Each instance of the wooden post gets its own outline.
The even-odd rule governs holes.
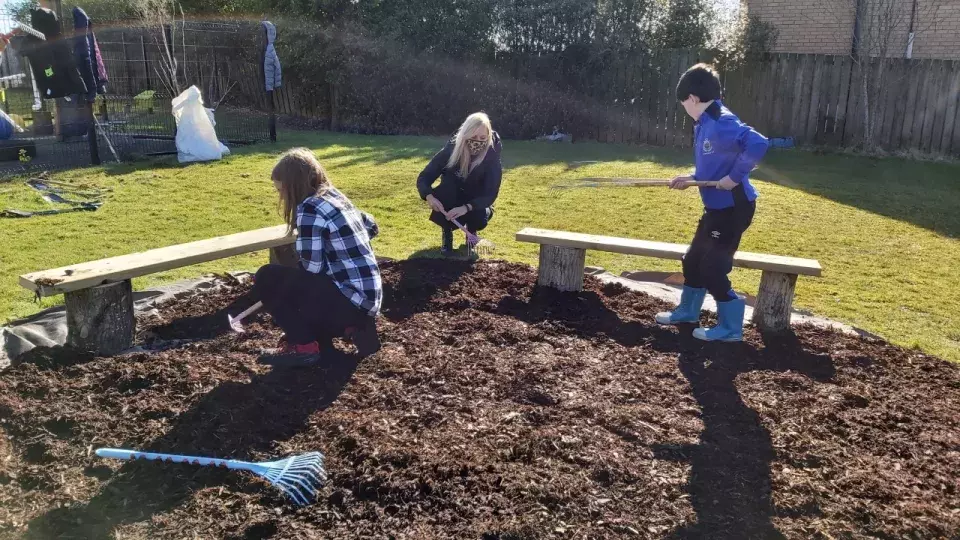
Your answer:
[[[152,89],[152,85],[149,70],[149,64],[147,55],[147,51],[145,46],[145,42],[143,34],[141,34],[140,37],[141,50],[143,58],[143,64],[145,72],[145,82],[147,90]],[[126,57],[126,50],[124,50],[125,59]]]
[[[338,104],[338,91],[336,83],[330,83],[329,89],[330,115],[330,131],[338,131],[340,127],[339,111]]]
[[[271,142],[276,142],[277,138],[276,129],[276,114],[274,100],[274,91],[267,91],[267,97],[269,112],[269,134]]]
[[[130,71],[129,62],[127,54],[125,33],[120,31],[121,46],[123,53],[123,58],[122,62],[126,91],[125,90],[126,95],[131,95]]]
[[[61,105],[62,98],[54,99],[53,128],[53,133],[58,142],[64,142],[65,138],[62,127],[63,119],[64,114]]]
[[[126,280],[121,282],[107,284],[71,292],[65,294],[66,315],[68,332],[67,339],[68,345],[104,356],[115,354],[127,349],[133,345],[135,325],[133,296],[131,281]]]
[[[552,287],[562,291],[583,291],[583,277],[585,265],[585,249],[561,247],[547,244],[541,244],[540,249],[538,277],[538,285]]]
[[[98,133],[96,127],[96,122],[94,110],[94,103],[84,103],[84,110],[87,116],[88,126],[88,141],[91,160],[91,165],[101,165],[101,160],[99,155],[98,140]]]
[[[299,257],[294,248],[294,244],[288,244],[270,249],[269,263],[273,264],[277,264],[292,267],[297,267],[299,264]]]
[[[762,274],[756,304],[754,308],[753,321],[761,331],[778,332],[789,329],[797,275],[764,270]]]

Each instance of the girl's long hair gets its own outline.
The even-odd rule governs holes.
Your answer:
[[[468,116],[458,130],[455,136],[455,145],[447,164],[447,169],[453,169],[458,168],[463,178],[467,177],[472,159],[466,143],[469,138],[480,128],[485,128],[487,136],[487,150],[493,143],[492,138],[492,126],[489,118],[485,113],[477,112]]]
[[[296,227],[298,205],[308,197],[320,195],[330,187],[330,182],[322,166],[314,155],[309,149],[300,147],[289,150],[280,157],[271,174],[272,179],[280,184],[280,196],[278,208],[288,227],[288,233],[292,233]]]

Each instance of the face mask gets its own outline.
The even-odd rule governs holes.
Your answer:
[[[467,147],[471,155],[476,156],[485,149],[487,145],[487,141],[485,140],[467,139]]]

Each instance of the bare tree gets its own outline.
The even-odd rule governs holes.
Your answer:
[[[851,82],[851,91],[857,91],[861,104],[863,134],[854,146],[869,153],[878,149],[878,125],[882,117],[881,96],[885,87],[889,84],[886,58],[911,58],[914,40],[919,36],[933,31],[941,20],[941,7],[944,0],[817,0],[807,18],[821,25],[825,16],[841,22],[836,30],[849,33],[849,27],[843,26],[842,21],[853,21],[850,57],[859,75]]]
[[[177,96],[182,92],[184,85],[181,76],[186,79],[186,47],[184,34],[185,24],[185,18],[183,10],[180,4],[174,0],[138,0],[136,4],[137,12],[145,28],[151,37],[159,53],[160,58],[159,67],[153,67],[162,84],[171,96]],[[177,56],[183,56],[182,65]]]

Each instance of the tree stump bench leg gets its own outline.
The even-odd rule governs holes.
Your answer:
[[[65,298],[67,329],[67,344],[80,349],[93,352],[101,356],[114,355],[133,346],[135,325],[133,294],[131,280],[126,280],[121,282],[107,284],[76,291],[65,293]]]
[[[583,278],[585,266],[585,249],[569,248],[545,244],[541,244],[539,256],[538,285],[550,287],[563,291],[583,291]]]
[[[753,321],[760,330],[772,332],[789,330],[797,275],[770,271],[763,271],[753,315]]]
[[[296,252],[293,243],[269,249],[269,262],[272,264],[277,264],[285,266],[294,267],[299,266],[299,257]]]

